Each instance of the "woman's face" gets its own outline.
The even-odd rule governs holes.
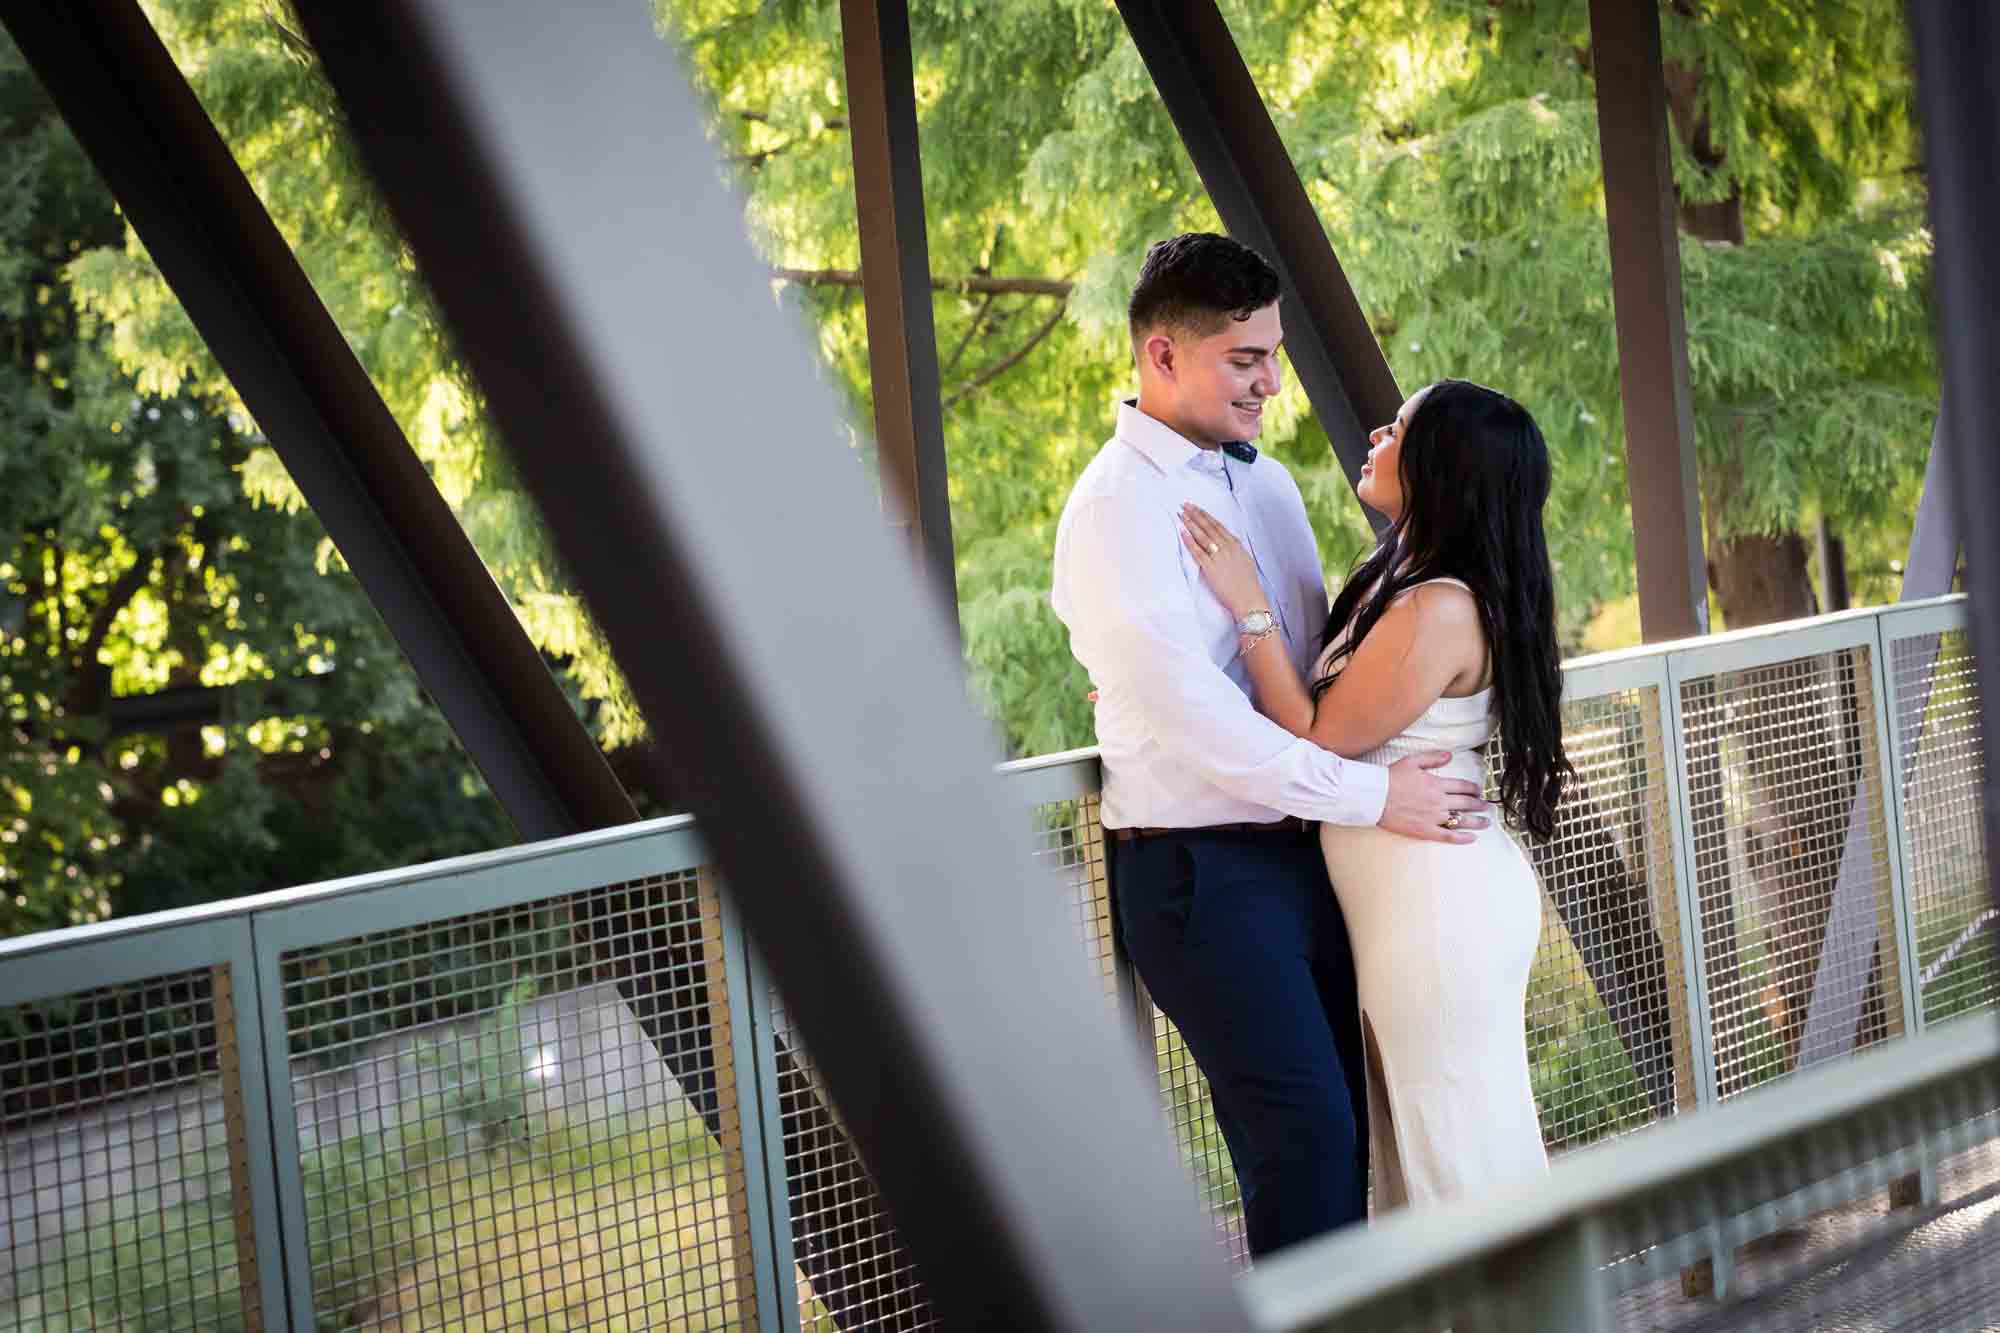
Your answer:
[[[1405,505],[1400,460],[1402,441],[1409,422],[1430,390],[1426,387],[1411,395],[1402,405],[1393,422],[1375,429],[1369,436],[1371,448],[1356,489],[1357,497],[1393,522],[1400,518]]]

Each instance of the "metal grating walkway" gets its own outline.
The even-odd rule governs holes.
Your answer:
[[[1929,1208],[1891,1210],[1886,1192],[1816,1215],[1774,1237],[1743,1248],[1737,1254],[1737,1278],[1745,1293],[1721,1305],[1682,1297],[1676,1282],[1659,1282],[1631,1291],[1617,1302],[1616,1325],[1623,1333],[1808,1333],[1965,1333],[2000,1329],[2000,1145],[1989,1144],[1940,1164],[1945,1202]]]

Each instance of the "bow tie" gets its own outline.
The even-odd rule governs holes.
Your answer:
[[[1220,447],[1224,453],[1240,462],[1247,464],[1254,463],[1259,451],[1247,442],[1237,441],[1223,442]]]

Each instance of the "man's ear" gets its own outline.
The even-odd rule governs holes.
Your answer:
[[[1157,331],[1148,335],[1140,344],[1140,356],[1142,368],[1168,380],[1175,379],[1177,372],[1177,351],[1171,337],[1165,333]]]

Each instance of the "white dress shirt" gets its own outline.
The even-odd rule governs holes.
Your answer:
[[[1253,555],[1287,649],[1302,674],[1313,664],[1328,605],[1317,549],[1297,485],[1282,465],[1266,455],[1247,463],[1198,447],[1127,401],[1119,409],[1117,432],[1079,477],[1058,523],[1051,602],[1098,694],[1094,720],[1104,767],[1102,819],[1106,827],[1186,827],[1276,820],[1287,815],[1342,825],[1373,825],[1381,817],[1387,794],[1387,769],[1342,758],[1279,727],[1255,711],[1234,620],[1210,590],[1180,538],[1179,511],[1184,500],[1197,503],[1243,540]]]

